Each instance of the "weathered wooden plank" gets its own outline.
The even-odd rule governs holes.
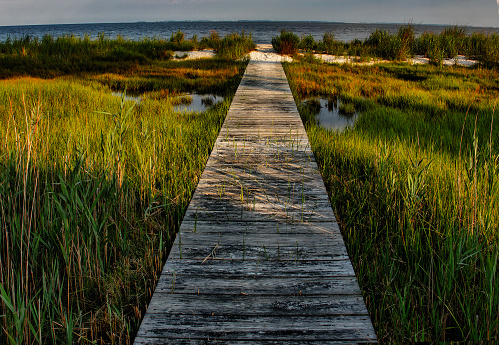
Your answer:
[[[275,203],[284,202],[288,204],[293,204],[304,205],[310,203],[329,203],[329,197],[316,181],[300,181],[292,182],[284,178],[265,181],[254,179],[238,179],[231,176],[223,178],[202,179],[198,184],[199,194],[211,198],[220,199],[227,198],[240,201],[250,198],[252,203],[254,199],[266,203]]]
[[[255,340],[237,340],[233,339],[226,341],[227,340],[211,339],[175,339],[174,344],[204,345],[208,344],[213,345],[232,344],[230,345],[251,345],[255,344]],[[326,345],[352,345],[361,344],[364,342],[340,341],[317,340],[301,341],[296,341],[292,341],[293,345],[315,344]],[[166,338],[137,338],[134,343],[138,345],[147,344],[153,345],[168,344],[173,344],[172,339]],[[257,344],[264,345],[281,345],[286,344],[282,341],[276,340],[269,340],[259,339]]]
[[[216,232],[203,233],[202,231],[196,232],[179,232],[177,236],[182,243],[192,245],[196,244],[205,245],[217,244],[221,245],[238,246],[248,246],[248,245],[260,247],[260,246],[273,247],[294,247],[298,246],[319,247],[326,247],[344,244],[341,234],[339,232],[335,233],[322,234],[322,236],[311,236],[313,232],[303,233],[279,233],[275,232],[270,236],[264,236],[260,233],[254,233],[250,232],[243,234],[237,231],[235,227],[231,227],[232,231],[228,231],[224,228],[220,229]]]
[[[241,340],[245,339],[254,341],[265,340],[278,340],[292,342],[296,340],[337,340],[364,341],[376,338],[368,316],[297,316],[283,317],[223,316],[175,315],[159,314],[150,316],[147,323],[139,331],[138,337],[169,337],[175,339],[232,339]]]
[[[292,148],[279,151],[274,149],[266,150],[269,154],[265,154],[264,150],[258,150],[246,148],[242,144],[238,147],[232,148],[225,148],[218,146],[213,149],[217,155],[217,160],[224,159],[236,159],[240,161],[244,161],[250,159],[257,159],[262,166],[266,162],[272,162],[281,163],[285,162],[289,163],[293,162],[299,165],[304,159],[304,163],[312,160],[313,154],[309,149],[300,149]]]
[[[226,185],[221,184],[217,186],[201,186],[197,195],[204,197],[206,201],[195,200],[191,205],[201,208],[205,208],[207,202],[212,202],[216,205],[229,202],[242,206],[249,211],[263,211],[269,208],[276,209],[283,209],[288,210],[292,208],[300,211],[305,210],[309,211],[318,209],[324,205],[324,208],[332,208],[328,202],[328,196],[323,194],[314,195],[315,189],[311,188],[304,190],[294,190],[290,188],[256,188],[248,187],[243,185],[239,187],[238,186]]]
[[[356,278],[351,276],[343,277],[296,277],[292,276],[282,277],[258,277],[250,279],[243,277],[219,277],[201,276],[203,277],[176,274],[174,280],[166,276],[161,276],[156,288],[156,292],[164,293],[203,294],[210,294],[219,295],[223,294],[232,295],[237,295],[243,293],[250,295],[258,295],[275,296],[302,295],[361,295]]]
[[[335,222],[326,222],[322,223],[316,222],[311,223],[305,222],[285,223],[287,222],[240,222],[236,221],[232,222],[222,221],[194,221],[184,220],[180,228],[180,233],[185,234],[191,232],[198,234],[213,234],[218,238],[222,232],[225,236],[233,235],[241,237],[255,236],[260,237],[266,237],[270,235],[288,235],[305,234],[311,237],[315,237],[321,240],[325,237],[331,236],[336,237],[340,232],[339,225]]]
[[[281,151],[273,150],[266,154],[255,150],[251,150],[241,145],[241,146],[234,148],[224,148],[216,147],[214,151],[216,152],[218,161],[221,160],[234,159],[239,161],[256,160],[262,165],[267,164],[270,162],[274,162],[279,164],[284,163],[292,163],[300,164],[303,160],[306,162],[312,160],[312,153],[308,150],[293,150]]]
[[[226,141],[224,142],[217,142],[214,147],[214,151],[217,156],[222,155],[237,155],[238,158],[254,155],[261,155],[261,158],[278,158],[282,159],[283,157],[288,158],[288,156],[299,158],[306,157],[304,158],[312,157],[313,154],[309,146],[305,146],[302,142],[301,146],[291,145],[296,143],[292,141],[290,146],[284,146],[282,142],[278,146],[271,142],[266,143],[262,142],[262,143],[235,141]]]
[[[267,121],[269,118],[277,121],[282,120],[292,121],[297,124],[300,120],[300,119],[297,113],[294,103],[283,103],[273,104],[272,109],[262,108],[257,105],[249,104],[232,104],[231,106],[232,112],[230,117],[227,118],[228,122],[244,119],[257,122],[262,121]],[[257,117],[252,115],[259,115]],[[287,126],[287,123],[283,124]],[[251,114],[252,118],[249,117]]]
[[[205,179],[225,179],[236,178],[240,180],[259,181],[267,181],[271,183],[275,180],[283,180],[293,182],[299,182],[303,181],[316,183],[320,185],[321,181],[317,181],[316,176],[317,170],[311,167],[304,170],[289,164],[287,169],[283,168],[281,171],[277,166],[270,165],[266,166],[254,166],[256,167],[236,165],[229,167],[221,167],[212,164],[206,168],[201,178],[200,182]]]
[[[267,316],[320,316],[343,315],[368,315],[361,295],[336,295],[330,296],[294,295],[282,296],[278,299],[272,296],[244,294],[243,290],[241,294],[221,295],[156,293],[148,307],[148,312],[152,314],[161,314],[182,315],[191,314],[209,316]]]
[[[241,169],[248,172],[259,171],[263,169],[278,169],[281,165],[284,171],[298,174],[302,173],[305,174],[310,173],[317,170],[317,166],[311,162],[307,161],[298,162],[288,161],[275,162],[269,159],[258,159],[255,157],[249,157],[244,159],[235,157],[218,157],[207,163],[207,170],[215,166],[231,166],[232,169],[236,170]]]
[[[204,259],[169,259],[161,274],[174,279],[176,274],[198,276],[246,277],[284,277],[288,276],[305,277],[326,277],[324,276],[336,277],[355,276],[352,266],[349,260],[334,260],[328,261],[306,260],[301,260],[298,256],[298,260],[282,261],[272,261],[263,259],[259,260],[215,260],[211,258],[205,261]]]
[[[252,246],[244,245],[234,246],[219,244],[212,245],[208,244],[202,245],[184,244],[181,246],[173,246],[169,257],[172,259],[184,258],[182,259],[200,259],[202,260],[207,258],[221,260],[254,260],[287,261],[301,260],[316,261],[348,260],[348,254],[343,244],[325,247],[314,247],[297,245],[296,247],[268,247],[264,245],[260,246]]]
[[[309,209],[302,209],[298,206],[280,205],[268,205],[260,203],[255,206],[251,204],[243,205],[236,205],[229,202],[217,202],[214,198],[212,202],[218,209],[209,208],[208,209],[203,206],[192,201],[193,207],[188,209],[183,219],[194,221],[215,220],[224,221],[222,220],[233,221],[266,221],[297,222],[332,222],[336,221],[335,217],[330,205],[326,204],[319,204]]]
[[[265,167],[257,170],[238,170],[234,169],[228,170],[215,170],[211,168],[204,172],[200,181],[200,185],[215,185],[223,183],[230,183],[240,185],[255,185],[259,187],[266,185],[288,185],[299,186],[302,184],[319,188],[321,181],[317,181],[313,170],[307,174],[301,174],[297,171],[293,172],[280,172],[276,169],[273,169],[269,167]],[[320,194],[324,193],[323,189]],[[268,179],[264,177],[268,175]]]
[[[218,207],[218,209],[205,207],[204,201],[197,202],[193,202],[193,207],[188,210],[185,216],[185,220],[202,221],[206,220],[213,221],[211,220],[242,221],[266,221],[297,222],[331,222],[335,221],[334,215],[328,204],[306,204],[302,207],[284,203],[278,204],[253,203],[248,201],[248,203],[237,205],[228,201],[219,201],[214,198],[210,201]]]

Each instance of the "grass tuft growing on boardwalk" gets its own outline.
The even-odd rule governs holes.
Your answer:
[[[342,227],[342,231],[379,340],[385,342],[485,341],[499,337],[499,282],[497,268],[499,250],[498,226],[499,222],[499,156],[496,102],[499,97],[496,71],[483,69],[420,67],[394,64],[375,67],[324,65],[301,63],[285,64],[285,69],[297,102],[307,95],[321,95],[340,98],[353,106],[361,114],[354,128],[341,133],[332,132],[317,126],[311,113],[304,105],[299,107],[315,155],[330,195],[331,201]]]

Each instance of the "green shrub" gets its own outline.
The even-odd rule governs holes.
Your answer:
[[[215,51],[217,58],[224,59],[228,59],[235,60],[240,58],[244,55],[254,50],[256,46],[253,41],[251,35],[246,35],[243,30],[241,35],[234,33],[230,35],[225,36],[222,40],[219,40],[215,48]]]
[[[464,54],[466,50],[467,42],[466,33],[466,29],[462,27],[455,26],[444,29],[440,36],[440,43],[443,50],[444,57],[449,58],[453,58],[460,54]]]
[[[398,37],[400,41],[400,45],[395,52],[396,60],[405,60],[413,55],[414,47],[415,36],[414,32],[414,28],[412,24],[407,24],[399,28]]]
[[[351,42],[346,44],[345,47],[349,56],[353,56],[360,57],[360,60],[363,61],[369,60],[370,50],[368,46],[366,45],[361,41],[357,39],[356,39]]]
[[[475,33],[468,37],[467,51],[466,55],[471,58],[475,59],[482,63],[486,67],[493,68],[497,68],[499,65],[499,36],[496,34],[491,34]]]
[[[280,36],[272,37],[272,45],[274,49],[280,54],[290,55],[295,54],[298,48],[300,43],[300,39],[296,34],[282,30]]]
[[[302,37],[301,42],[300,40],[299,48],[306,51],[315,51],[317,47],[317,43],[315,42],[314,38],[310,33],[309,35]]]
[[[333,55],[340,55],[343,53],[344,49],[344,44],[341,42],[335,40],[335,36],[334,33],[324,33],[321,50],[325,53]]]
[[[393,60],[404,60],[413,55],[415,38],[413,26],[409,24],[399,28],[399,31],[397,35],[390,35],[388,31],[380,29],[376,29],[365,42],[365,45],[369,47],[370,52],[376,56],[386,59]]]
[[[170,42],[174,43],[178,43],[176,44],[183,42],[185,38],[185,34],[181,31],[179,30],[174,34],[172,33],[170,38]]]

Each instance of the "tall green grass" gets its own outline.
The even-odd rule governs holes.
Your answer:
[[[255,48],[251,35],[241,34],[233,34],[220,38],[215,31],[208,37],[203,37],[200,41],[196,36],[186,40],[184,32],[178,31],[168,39],[158,37],[139,40],[126,39],[120,36],[112,40],[101,33],[96,39],[92,39],[88,36],[80,37],[69,35],[54,37],[46,34],[41,40],[35,37],[27,36],[17,39],[8,39],[0,43],[0,79],[16,76],[26,76],[53,77],[75,73],[131,72],[145,64],[171,60],[173,56],[173,51],[182,51],[201,50],[207,48],[215,49],[220,57],[224,59],[237,59]]]
[[[497,140],[499,129],[495,120],[496,101],[499,97],[496,86],[497,72],[490,70],[455,68],[443,70],[432,66],[412,66],[388,65],[381,68],[370,68],[358,66],[332,66],[292,63],[284,66],[297,101],[310,94],[335,96],[354,104],[361,115],[353,129],[338,133],[318,127],[305,106],[299,108],[337,216],[379,340],[383,342],[495,341],[499,334],[499,285],[497,267],[499,248],[498,226],[499,222],[499,149]]]
[[[397,33],[391,34],[387,30],[379,29],[374,30],[367,39],[362,41],[357,39],[350,42],[343,42],[335,40],[334,33],[325,33],[322,41],[315,41],[313,36],[307,35],[300,38],[291,32],[284,32],[272,39],[273,46],[276,51],[283,54],[295,54],[299,48],[303,51],[339,55],[357,56],[364,60],[374,57],[395,61],[404,61],[416,54],[428,57],[431,63],[440,66],[445,58],[453,59],[460,55],[479,61],[485,68],[497,68],[499,64],[499,38],[498,34],[482,33],[473,33],[469,36],[465,27],[455,26],[446,28],[439,33],[426,32],[420,35],[415,35],[415,26],[410,23],[400,27]]]
[[[217,58],[222,59],[236,60],[241,58],[245,55],[254,50],[256,46],[253,41],[251,35],[247,35],[244,31],[240,35],[236,33],[231,34],[226,36],[215,44],[214,47]]]
[[[173,99],[164,88],[161,97],[147,97],[138,104],[122,100],[112,95],[109,87],[86,76],[53,79],[19,78],[0,81],[0,229],[0,343],[131,343],[145,310],[176,231],[208,157],[243,72],[245,63],[240,61],[231,66],[225,61],[227,71],[219,70],[226,76],[218,81],[226,87],[226,100],[203,113],[178,113],[173,111]],[[177,62],[177,68],[171,64],[162,73],[180,71],[196,71],[192,62]],[[179,86],[171,95],[184,90]]]
[[[280,35],[272,38],[271,42],[274,49],[276,51],[280,54],[292,55],[296,52],[299,47],[300,42],[300,38],[294,33],[283,30],[282,29]]]

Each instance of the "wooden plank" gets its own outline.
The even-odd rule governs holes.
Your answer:
[[[202,260],[207,258],[219,260],[249,260],[292,261],[299,260],[316,261],[348,260],[348,253],[343,245],[335,245],[324,247],[305,246],[301,245],[284,247],[277,246],[273,247],[248,245],[243,245],[234,246],[219,244],[212,245],[208,244],[201,245],[186,244],[181,246],[173,246],[169,257],[172,259],[184,258],[182,259],[198,259]]]
[[[176,339],[175,344],[204,345],[208,343],[212,345],[223,345],[227,344],[236,345],[251,345],[255,344],[255,340],[240,340],[232,339],[228,340],[214,339]],[[353,345],[366,343],[361,341],[338,341],[322,340],[296,341],[296,340],[291,343],[294,345],[313,344],[328,345]],[[140,345],[145,344],[157,345],[162,344],[171,344],[173,340],[162,338],[137,338],[135,343]],[[266,345],[283,345],[283,341],[277,340],[269,340],[259,339],[257,344]]]
[[[264,316],[268,317],[275,316],[299,316],[368,315],[361,295],[336,295],[330,296],[294,295],[282,296],[278,299],[273,296],[243,294],[226,295],[185,294],[157,293],[148,307],[148,312],[155,314],[186,315],[191,314],[209,316]]]
[[[279,167],[271,165],[265,166],[254,166],[256,167],[236,165],[229,167],[222,167],[211,164],[210,166],[207,166],[201,178],[200,183],[205,179],[224,179],[235,178],[253,181],[252,180],[273,182],[275,180],[284,180],[292,182],[311,181],[320,185],[321,181],[317,181],[314,177],[318,171],[310,167],[301,169],[290,164],[286,167],[279,169]]]
[[[275,179],[266,181],[257,179],[239,179],[233,176],[229,176],[217,179],[216,176],[211,179],[202,179],[198,185],[199,194],[211,198],[219,199],[228,198],[232,200],[242,200],[250,198],[253,203],[253,199],[266,203],[275,203],[284,202],[301,206],[310,203],[329,203],[329,198],[325,192],[315,180],[303,181],[295,181],[287,180],[283,175],[281,179]]]
[[[334,340],[365,341],[375,338],[374,330],[365,326],[370,324],[369,316],[298,316],[282,317],[240,316],[236,317],[230,316],[211,316],[155,314],[150,316],[150,323],[139,331],[138,337],[169,337],[173,339],[203,339],[250,340],[254,341],[265,340],[277,340],[291,342],[297,340]]]
[[[242,293],[250,295],[282,296],[295,295],[360,295],[361,293],[355,277],[348,276],[346,277],[298,277],[290,276],[277,278],[275,277],[258,277],[255,279],[248,279],[244,277],[212,277],[201,276],[203,277],[176,274],[173,281],[171,277],[161,276],[156,288],[156,292],[164,293],[203,294],[209,294],[220,295],[224,294],[233,295],[238,295]]]
[[[279,222],[240,222],[236,221],[232,222],[222,221],[194,221],[184,220],[180,228],[180,233],[185,234],[191,232],[198,234],[212,234],[218,238],[222,232],[226,237],[232,234],[236,236],[243,237],[253,236],[266,237],[270,235],[290,235],[305,234],[311,237],[316,237],[322,240],[325,237],[333,236],[336,237],[340,232],[338,224],[334,222],[327,222],[321,223],[315,222],[311,223],[307,222],[297,222],[293,223]]]
[[[187,220],[217,220],[238,221],[273,221],[304,222],[335,221],[335,217],[332,209],[328,202],[304,199],[300,204],[289,200],[284,195],[280,201],[270,195],[259,197],[261,198],[265,197],[265,200],[247,197],[244,201],[239,198],[234,200],[230,198],[200,191],[196,191],[187,211],[184,217]]]
[[[258,247],[262,246],[271,247],[294,247],[298,246],[321,247],[326,247],[345,244],[340,233],[326,234],[322,234],[322,236],[311,236],[313,233],[283,233],[279,234],[275,232],[270,236],[264,236],[260,233],[255,233],[251,232],[242,234],[233,227],[231,232],[219,228],[217,232],[204,233],[202,232],[179,232],[177,235],[182,242],[191,245],[199,244],[204,245],[217,244],[221,245],[236,246],[252,245]],[[201,222],[200,226],[204,225]]]
[[[293,223],[298,222],[335,222],[334,214],[328,204],[320,204],[313,209],[309,210],[291,207],[284,205],[282,207],[269,205],[261,204],[254,208],[251,204],[238,206],[228,203],[212,202],[219,208],[215,210],[194,206],[188,209],[183,219],[194,221],[202,221],[207,220],[212,221],[216,220],[223,221],[268,221],[272,222],[277,221]]]
[[[161,274],[174,279],[176,274],[198,276],[239,277],[284,277],[288,276],[305,277],[338,277],[355,276],[351,263],[348,259],[344,260],[319,261],[317,260],[301,260],[299,256],[297,260],[287,261],[274,261],[262,259],[260,260],[215,260],[211,258],[205,261],[202,259],[169,259]]]

